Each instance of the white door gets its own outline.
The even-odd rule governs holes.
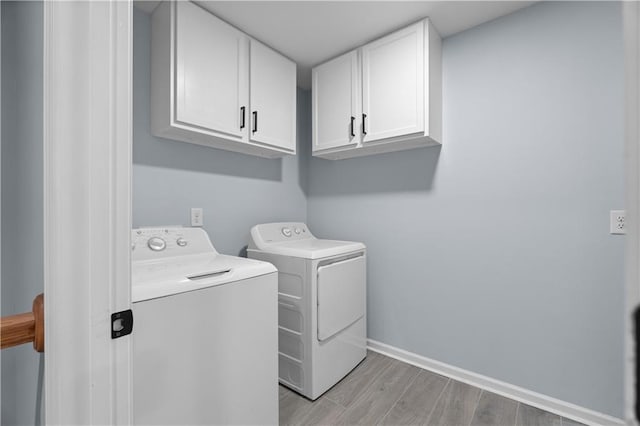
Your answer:
[[[250,141],[282,149],[294,154],[296,150],[296,64],[273,50],[254,40],[250,40],[250,83],[251,127],[249,133]]]
[[[424,131],[424,82],[425,78],[424,61],[424,23],[420,22],[362,47],[363,102],[362,119],[363,142],[370,142]]]
[[[366,308],[366,264],[364,255],[319,267],[317,275],[317,316],[318,340],[324,341],[364,316]]]
[[[313,69],[312,74],[313,153],[327,149],[356,145],[360,137],[359,85],[358,51],[353,51],[332,60]]]
[[[247,85],[246,78],[246,47],[246,37],[242,33],[191,2],[181,1],[175,3],[176,11],[176,72],[175,76],[176,104],[176,120],[184,124],[236,136],[240,138],[244,132],[247,110],[245,89]]]

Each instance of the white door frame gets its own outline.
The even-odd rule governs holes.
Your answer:
[[[631,315],[634,308],[640,301],[640,225],[639,221],[640,215],[640,5],[636,2],[623,2],[625,50],[625,113],[626,161],[625,165],[626,173],[626,202],[628,231],[626,245],[626,291],[625,298],[626,302],[625,315],[625,418],[628,425],[637,425],[634,408],[636,395],[634,390],[635,380],[633,324]]]
[[[132,2],[128,1],[44,1],[44,210],[45,332],[45,422],[50,425],[93,424],[125,425],[132,423],[131,348],[130,336],[112,340],[110,333],[110,313],[130,309],[131,143]]]

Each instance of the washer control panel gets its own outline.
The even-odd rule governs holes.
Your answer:
[[[216,252],[212,245],[206,232],[201,228],[165,227],[157,228],[143,228],[133,229],[131,235],[132,260],[137,260],[154,259],[175,256]]]
[[[304,223],[274,223],[262,224],[254,226],[251,231],[251,238],[254,242],[261,241],[265,243],[274,243],[286,241],[292,241],[306,239],[315,238]]]

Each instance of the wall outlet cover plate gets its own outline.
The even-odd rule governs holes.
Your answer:
[[[622,235],[626,234],[626,210],[610,210],[610,234],[618,235]]]
[[[203,225],[203,209],[201,208],[191,208],[191,226],[196,227],[202,227]]]

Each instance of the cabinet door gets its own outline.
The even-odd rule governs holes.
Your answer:
[[[358,59],[357,51],[353,51],[314,68],[312,74],[313,152],[334,148],[356,145],[360,134],[360,115],[358,105],[359,90]]]
[[[290,60],[255,40],[250,41],[250,94],[251,116],[250,141],[271,146],[293,153],[296,152],[296,65]]]
[[[363,143],[421,132],[424,132],[424,23],[420,22],[366,45],[362,49],[363,79]]]
[[[176,54],[175,85],[175,119],[180,123],[234,136],[241,137],[243,132],[241,128],[241,107],[246,105],[246,36],[193,3],[179,0],[176,4],[175,38]]]

